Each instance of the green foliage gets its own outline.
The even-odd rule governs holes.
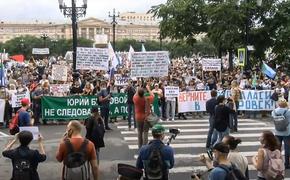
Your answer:
[[[33,55],[32,54],[32,49],[35,48],[39,48],[48,47],[50,50],[50,54],[53,55],[60,55],[64,56],[67,51],[72,50],[72,39],[67,40],[65,39],[60,39],[56,41],[52,40],[53,39],[48,38],[44,41],[43,39],[33,36],[21,36],[12,39],[8,41],[1,45],[0,43],[0,47],[1,49],[5,48],[7,52],[11,55],[19,54],[23,54],[26,58],[28,58]],[[92,47],[93,45],[93,41],[86,39],[82,38],[78,38],[78,46],[83,47]]]

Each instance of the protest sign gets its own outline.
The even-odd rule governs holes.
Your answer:
[[[128,80],[129,82],[130,78],[126,76],[122,76],[121,74],[116,74],[114,75],[115,81],[115,85],[118,86],[124,86],[128,85]]]
[[[6,102],[5,99],[0,99],[0,123],[3,123],[4,121],[4,117],[5,103]]]
[[[42,98],[42,118],[45,119],[67,120],[76,119],[85,119],[90,116],[90,111],[93,106],[97,106],[97,96],[76,96],[60,97],[56,97],[46,96]],[[110,104],[110,117],[127,116],[127,97],[125,93],[113,93]]]
[[[202,67],[203,71],[221,71],[221,59],[202,59]]]
[[[273,91],[269,90],[263,90],[259,91],[251,90],[242,90],[241,93],[242,97],[239,101],[239,110],[250,111],[272,111],[275,107],[275,103],[270,98]],[[182,92],[179,94],[178,101],[178,112],[183,113],[181,112],[185,112],[206,111],[206,101],[210,99],[211,97],[210,95],[210,91],[192,91],[188,92]],[[219,91],[218,94],[222,94],[226,97],[230,97],[230,90],[226,90],[228,91]]]
[[[52,78],[53,80],[62,81],[66,82],[67,80],[67,67],[63,65],[52,65]]]
[[[168,98],[174,98],[179,96],[179,87],[175,86],[166,86],[164,89],[165,93],[165,97]]]
[[[21,107],[21,100],[22,98],[26,98],[30,99],[30,94],[27,90],[26,92],[18,93],[16,93],[12,94],[11,100],[12,104],[13,109],[14,108],[19,107]]]
[[[78,47],[77,50],[77,56],[76,65],[76,69],[85,70],[108,70],[109,53],[107,48],[90,48]]]
[[[25,127],[19,127],[20,132],[23,131],[27,131],[31,132],[33,136],[33,140],[38,140],[39,132],[39,128],[36,126],[29,126]]]
[[[45,55],[49,54],[49,48],[33,48],[32,50],[32,54],[41,55]]]
[[[52,92],[54,96],[62,96],[66,94],[66,93],[70,91],[70,85],[68,84],[50,84],[50,92]]]
[[[134,52],[132,53],[131,72],[131,77],[163,77],[168,76],[168,71],[169,55],[168,51],[158,51],[154,52]]]

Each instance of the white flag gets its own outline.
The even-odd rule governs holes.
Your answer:
[[[110,42],[108,44],[109,55],[109,59],[111,62],[111,67],[115,68],[116,70],[116,68],[120,63],[116,55],[112,46]]]

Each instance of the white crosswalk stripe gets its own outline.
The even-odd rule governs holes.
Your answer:
[[[186,173],[190,174],[195,170],[206,170],[206,167],[202,165],[199,161],[200,153],[205,153],[206,151],[205,147],[208,129],[208,119],[200,119],[198,120],[181,120],[161,122],[166,129],[173,128],[179,128],[180,133],[172,143],[173,144],[169,145],[175,149],[175,158],[176,164],[173,169],[170,170],[170,173]],[[244,141],[239,145],[240,149],[240,152],[249,159],[253,156],[257,154],[257,151],[260,145],[258,138],[264,130],[273,130],[274,128],[270,126],[266,123],[255,120],[249,119],[239,119],[239,126],[238,128],[239,132],[232,134],[235,137],[239,137]],[[121,123],[116,127],[121,130],[121,134],[123,137],[124,141],[128,144],[128,148],[134,152],[134,159],[137,159],[138,155],[136,154],[138,149],[137,141],[138,141],[137,135],[137,131],[129,131],[128,127],[125,123]],[[251,171],[255,171],[255,169],[250,160],[249,170]],[[149,140],[152,140],[151,131],[149,133]]]

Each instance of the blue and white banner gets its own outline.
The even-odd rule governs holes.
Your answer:
[[[270,99],[271,95],[272,95],[273,91],[269,90],[263,90],[259,91],[255,90],[245,90],[241,91],[241,97],[239,103],[239,110],[250,111],[270,111],[274,110],[275,106],[275,102]],[[210,99],[211,98],[210,93],[210,91],[190,91],[188,92],[180,92],[178,99],[178,112],[182,113],[183,112],[187,112],[206,111],[206,101]],[[226,90],[228,91],[219,91],[218,94],[220,95],[224,93],[225,97],[230,97],[230,90]]]

